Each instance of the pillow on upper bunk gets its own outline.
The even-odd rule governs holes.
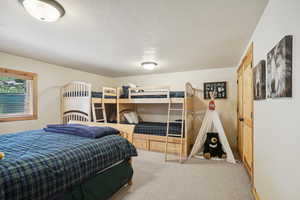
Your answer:
[[[139,118],[136,112],[131,112],[131,117],[134,123],[137,124],[139,123]]]
[[[47,132],[52,132],[66,134],[74,135],[78,136],[91,138],[95,139],[110,135],[115,135],[119,134],[119,131],[118,130],[111,127],[103,126],[104,127],[92,126],[87,126],[79,124],[60,124],[56,125],[47,125],[47,127],[43,129]]]
[[[136,88],[137,86],[137,85],[130,83],[128,83],[128,86],[131,88]]]
[[[139,123],[139,119],[137,113],[135,112],[125,112],[124,115],[125,119],[127,120],[129,124],[137,124]]]

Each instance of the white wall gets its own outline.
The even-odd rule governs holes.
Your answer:
[[[261,59],[266,59],[266,54],[286,35],[294,35],[293,66],[293,98],[287,99],[272,99],[261,101],[255,101],[254,106],[254,170],[255,186],[262,200],[300,200],[300,162],[299,158],[300,152],[300,144],[299,146],[300,136],[299,128],[300,120],[299,114],[300,104],[300,67],[300,0],[270,0],[268,5],[253,35],[252,40],[254,43],[254,62],[255,66]]]
[[[139,86],[171,86],[171,90],[184,90],[185,83],[188,82],[192,83],[193,86],[198,88],[203,89],[203,82],[222,81],[228,81],[228,99],[224,100],[216,100],[217,109],[221,115],[221,119],[224,125],[225,130],[230,143],[234,148],[236,145],[236,81],[235,68],[223,68],[221,69],[211,69],[203,70],[161,74],[134,76],[116,78],[115,80],[121,85],[129,83],[135,84]],[[166,117],[167,109],[166,105],[154,107],[150,105],[146,107],[139,108],[139,112],[145,121],[166,121]]]
[[[57,66],[34,60],[26,58],[15,56],[0,52],[0,67],[31,72],[38,73],[38,114],[38,120],[24,121],[0,123],[0,134],[20,131],[38,129],[43,127],[47,124],[52,123],[60,123],[60,88],[65,84],[71,81],[77,80],[91,83],[95,91],[100,91],[103,86],[115,86],[115,82],[112,78],[106,77],[101,76]]]

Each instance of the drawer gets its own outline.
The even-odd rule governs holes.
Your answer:
[[[134,139],[133,143],[136,148],[141,149],[148,150],[147,140],[139,139]]]
[[[154,141],[150,141],[150,150],[152,151],[165,152],[165,142]],[[180,144],[170,143],[168,143],[168,153],[177,154],[180,152]],[[183,153],[184,151],[184,144],[183,146]]]

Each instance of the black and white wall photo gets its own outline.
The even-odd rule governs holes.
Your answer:
[[[254,100],[261,100],[266,99],[266,64],[265,60],[261,60],[258,65],[253,69],[253,82]]]
[[[293,36],[289,35],[283,38],[267,55],[267,97],[269,98],[288,97],[292,97],[292,60],[293,40]]]

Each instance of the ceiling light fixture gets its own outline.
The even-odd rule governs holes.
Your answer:
[[[19,0],[20,2],[28,13],[39,20],[46,22],[54,22],[58,20],[60,18],[64,16],[65,12],[64,8],[57,2],[54,0]]]
[[[145,62],[141,63],[141,65],[144,69],[149,70],[153,70],[158,64],[155,62]]]

